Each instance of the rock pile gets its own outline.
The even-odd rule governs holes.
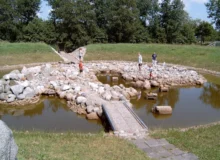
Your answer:
[[[46,64],[39,66],[29,68],[23,67],[22,71],[15,70],[3,76],[3,77],[0,81],[0,99],[1,103],[20,104],[22,103],[16,103],[21,101],[25,103],[37,102],[40,95],[55,96],[67,100],[67,103],[71,110],[80,114],[85,114],[88,119],[96,119],[102,115],[102,105],[111,101],[117,101],[129,103],[129,99],[138,95],[136,88],[151,89],[151,87],[155,87],[162,86],[168,88],[169,86],[186,85],[201,85],[206,81],[203,77],[193,70],[187,70],[186,68],[171,66],[173,67],[165,67],[161,65],[158,65],[153,68],[153,77],[148,76],[150,75],[148,65],[143,65],[141,73],[138,69],[137,63],[131,62],[107,62],[91,63],[84,63],[84,70],[81,74],[78,69],[78,64],[57,63],[53,64]],[[121,75],[124,80],[131,82],[132,86],[127,88],[121,84],[118,86],[116,85],[111,87],[110,85],[99,82],[96,76],[98,74],[106,74]],[[117,77],[112,80],[117,81]]]

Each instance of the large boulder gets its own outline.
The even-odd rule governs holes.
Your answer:
[[[8,103],[14,102],[16,98],[17,97],[13,94],[9,94],[7,100]]]
[[[78,98],[77,96],[76,103],[78,104],[85,103],[87,99],[85,97],[81,96],[79,96]]]
[[[96,112],[93,112],[86,115],[86,117],[87,119],[92,120],[98,120],[99,118]]]
[[[111,93],[109,92],[104,92],[106,93],[102,94],[102,97],[106,100],[110,101],[112,97]]]
[[[6,93],[0,93],[0,100],[4,101],[5,100],[6,100],[8,96],[7,95]]]
[[[159,85],[159,83],[157,81],[153,80],[150,82],[152,87],[158,87]]]
[[[13,94],[17,95],[16,96],[22,93],[24,89],[24,86],[20,85],[13,85],[15,86],[11,86],[10,88]]]
[[[151,85],[149,81],[147,80],[145,80],[143,86],[143,88],[148,90],[151,89]]]
[[[32,88],[28,87],[24,89],[26,90],[23,91],[23,93],[25,96],[25,98],[33,98],[36,94],[34,90]]]
[[[0,83],[0,93],[4,92],[4,85],[1,85]]]
[[[14,140],[12,132],[3,121],[0,120],[0,159],[3,160],[14,160],[16,159],[17,151],[18,153],[18,148]]]
[[[172,114],[172,110],[171,106],[156,106],[152,108],[152,112],[154,113],[161,114]]]
[[[139,88],[143,88],[144,82],[142,81],[136,81],[135,86],[135,87]]]

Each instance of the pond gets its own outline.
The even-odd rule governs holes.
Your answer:
[[[69,109],[65,101],[58,98],[42,97],[40,102],[38,104],[34,104],[25,106],[18,106],[0,105],[0,117],[11,129],[24,130],[36,130],[51,131],[60,132],[65,131],[88,132],[99,132],[103,129],[101,121],[93,120],[88,120],[83,116],[78,115]]]
[[[207,124],[213,122],[220,121],[220,77],[213,76],[209,75],[204,75],[207,79],[209,81],[202,86],[190,87],[174,87],[169,90],[169,92],[164,93],[159,93],[158,88],[154,88],[150,91],[158,93],[158,97],[157,100],[147,100],[143,97],[145,97],[147,91],[143,90],[138,90],[141,91],[141,95],[135,99],[131,99],[131,103],[133,104],[133,109],[136,113],[144,122],[149,128],[157,128],[184,127],[188,127],[198,125]],[[158,105],[168,105],[172,107],[173,111],[172,115],[160,115],[151,113],[151,108]],[[127,84],[120,76],[118,82],[112,82],[112,75],[98,75],[98,78],[102,83],[109,84],[112,86],[122,84],[127,87],[131,86],[128,82]]]
[[[68,108],[65,100],[62,100],[58,98],[53,97],[42,97],[40,102],[36,104],[23,106],[0,105],[0,117],[11,129],[22,130],[33,130],[50,131],[61,132],[65,131],[88,132],[98,132],[104,129],[102,125],[101,121],[95,120],[88,120],[83,116],[81,116],[75,113]],[[11,70],[0,71],[0,77],[10,72]]]

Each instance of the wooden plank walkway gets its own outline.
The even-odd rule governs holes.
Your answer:
[[[129,106],[125,103],[119,101],[117,102],[111,102],[103,104],[102,106],[104,113],[108,120],[113,130],[115,135],[122,137],[129,138],[138,138],[143,137],[146,135],[148,128]]]

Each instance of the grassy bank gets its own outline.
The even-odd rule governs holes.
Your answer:
[[[120,160],[124,159],[125,160],[130,159],[145,160],[150,159],[146,157],[145,153],[139,150],[133,145],[126,141],[118,138],[109,136],[105,136],[101,133],[97,134],[88,134],[66,133],[54,133],[32,132],[28,132],[14,131],[14,137],[17,144],[19,148],[18,155],[18,160],[25,160],[29,159],[34,160],[79,160],[83,159],[88,160]]]
[[[0,66],[9,65],[28,64],[32,63],[49,62],[54,62],[59,61],[61,60],[59,56],[54,53],[49,46],[44,43],[15,43],[1,42],[0,45]]]
[[[195,45],[177,45],[157,44],[93,44],[87,46],[87,53],[84,60],[120,60],[137,61],[137,57],[138,57],[137,53],[140,52],[142,53],[144,63],[145,62],[151,62],[151,56],[155,51],[158,56],[158,61],[161,62],[171,63],[185,65],[200,68],[205,68],[211,70],[220,71],[220,48],[218,47],[199,46]]]
[[[200,160],[219,160],[220,158],[220,137],[219,139],[220,131],[220,124],[216,124],[207,127],[193,128],[183,132],[183,131],[176,129],[161,130],[157,130],[151,133],[151,137],[152,136],[156,138],[166,138],[169,142],[182,149],[183,150],[191,152],[195,154],[199,157]]]

